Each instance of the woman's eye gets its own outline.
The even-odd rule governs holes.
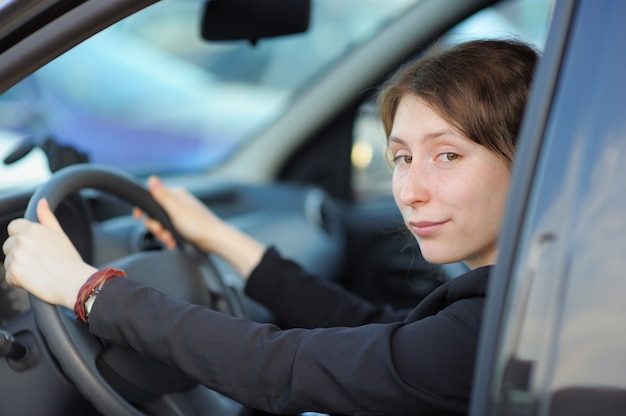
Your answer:
[[[438,158],[439,159],[442,161],[447,162],[451,162],[456,160],[460,157],[458,154],[451,152],[447,152],[439,155]]]
[[[412,161],[412,156],[406,155],[396,155],[398,156],[394,156],[393,161],[396,164],[410,164]]]

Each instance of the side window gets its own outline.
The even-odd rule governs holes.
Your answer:
[[[509,0],[479,12],[457,25],[443,37],[443,42],[456,43],[475,38],[483,38],[514,37],[531,43],[541,50],[544,46],[552,5],[551,0]],[[369,198],[387,195],[391,192],[391,170],[385,158],[385,134],[373,102],[368,102],[363,105],[354,125],[353,132],[352,165],[352,185],[353,193],[356,198]]]

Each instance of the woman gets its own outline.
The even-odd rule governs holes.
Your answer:
[[[9,225],[9,237],[3,245],[7,282],[24,288],[46,301],[75,309],[78,317],[88,322],[90,333],[111,342],[129,346],[144,354],[177,367],[200,382],[248,406],[278,413],[313,411],[344,414],[464,414],[467,410],[488,274],[497,257],[498,241],[517,135],[537,55],[531,47],[514,41],[473,41],[431,54],[401,69],[381,90],[378,104],[388,138],[389,155],[393,165],[393,193],[409,231],[413,233],[426,260],[435,263],[463,261],[473,270],[439,287],[408,314],[375,307],[331,285],[307,275],[299,266],[280,257],[276,250],[266,247],[220,220],[186,191],[168,189],[155,177],[147,183],[152,194],[170,215],[179,233],[203,249],[226,258],[247,281],[246,293],[266,305],[289,329],[237,319],[206,308],[175,301],[130,279],[117,277],[121,272],[99,271],[82,261],[43,200],[38,205],[39,225],[19,218]],[[152,219],[145,220],[148,228],[171,248],[174,244],[170,234]]]

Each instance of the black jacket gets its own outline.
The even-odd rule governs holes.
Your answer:
[[[246,293],[269,307],[289,329],[232,317],[206,308],[170,299],[159,292],[128,279],[113,279],[105,284],[92,310],[89,326],[91,333],[107,341],[131,347],[148,356],[177,367],[206,386],[224,394],[247,406],[277,413],[293,413],[309,411],[350,415],[448,415],[463,414],[467,411],[489,267],[471,271],[439,287],[407,315],[401,316],[390,310],[376,308],[333,285],[309,275],[294,263],[281,259],[276,250],[270,249],[249,278]]]

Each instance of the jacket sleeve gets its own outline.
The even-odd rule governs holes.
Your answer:
[[[143,354],[178,368],[202,384],[247,406],[275,413],[295,413],[305,411],[346,414],[374,415],[391,414],[453,414],[466,411],[470,388],[482,302],[479,298],[465,299],[454,303],[437,314],[417,321],[367,325],[350,328],[302,329],[281,330],[275,326],[232,317],[206,308],[171,299],[157,291],[128,279],[119,278],[107,282],[100,293],[90,316],[89,328],[92,334],[110,342],[131,347]]]
[[[274,248],[270,248],[265,254],[258,266],[252,272],[246,285],[246,294],[262,304],[271,311],[279,324],[284,327],[292,327],[308,328],[346,326],[350,327],[373,323],[387,323],[401,321],[405,319],[409,311],[395,310],[389,307],[376,306],[347,291],[337,284],[309,274],[294,262],[282,258]]]

